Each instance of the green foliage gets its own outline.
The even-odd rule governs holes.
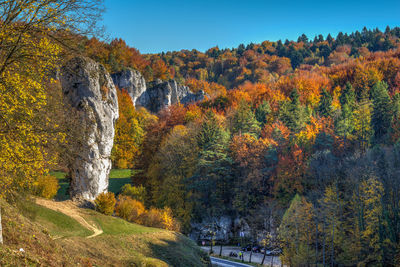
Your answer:
[[[300,102],[299,95],[297,89],[293,89],[290,95],[290,102],[285,102],[281,107],[279,117],[280,115],[280,120],[285,123],[286,126],[292,131],[296,133],[300,131],[304,126],[307,119],[307,113],[304,107],[302,107]]]
[[[133,199],[137,200],[143,203],[146,197],[146,192],[145,188],[142,185],[138,186],[133,186],[130,184],[126,184],[122,186],[121,190],[122,190],[121,194],[127,196],[131,197]]]
[[[267,117],[271,112],[271,108],[268,102],[264,100],[256,109],[255,112],[255,116],[257,120],[260,124],[261,128],[267,123]]]
[[[371,88],[371,95],[373,107],[373,111],[371,121],[374,131],[374,143],[384,143],[388,138],[388,132],[392,121],[393,109],[391,104],[391,100],[387,90],[388,86],[385,82],[378,82]]]
[[[258,137],[260,133],[260,123],[256,118],[250,106],[243,100],[240,103],[238,108],[231,118],[231,130],[232,134],[249,134]]]
[[[340,96],[339,100],[342,107],[346,105],[351,109],[351,112],[354,108],[354,106],[356,102],[356,97],[354,89],[351,83],[347,82],[344,89]]]
[[[195,205],[194,210],[195,215],[200,217],[204,216],[204,212],[214,215],[220,214],[228,209],[231,196],[231,190],[230,186],[232,182],[232,160],[228,153],[228,147],[229,135],[218,122],[215,115],[209,112],[206,115],[196,138],[200,151],[197,156],[195,169],[193,175],[189,180],[189,184],[188,188],[193,191],[193,196]]]
[[[328,117],[331,115],[332,109],[332,97],[329,93],[325,88],[323,88],[318,108],[317,110],[320,116],[324,117]]]

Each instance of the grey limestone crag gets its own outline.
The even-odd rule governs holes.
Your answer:
[[[134,105],[144,107],[150,111],[156,113],[165,108],[171,105],[179,103],[184,104],[203,100],[206,94],[202,91],[195,93],[190,91],[189,87],[179,84],[174,80],[165,81],[158,79],[147,84],[144,78],[139,71],[131,69],[125,69],[125,70],[112,74],[113,81],[118,88],[126,90],[130,96]]]
[[[64,95],[64,101],[73,108],[77,110],[81,121],[82,134],[86,136],[84,145],[80,153],[73,164],[72,169],[71,197],[75,199],[94,200],[98,194],[107,191],[109,174],[111,169],[111,161],[110,157],[114,139],[115,129],[115,124],[118,117],[118,105],[116,89],[110,75],[103,66],[90,59],[82,57],[75,57],[67,62],[61,69],[60,74],[60,80]]]

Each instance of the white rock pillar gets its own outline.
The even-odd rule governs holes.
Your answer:
[[[82,57],[76,57],[67,62],[60,72],[60,79],[64,95],[64,101],[73,109],[77,110],[81,121],[82,135],[86,136],[85,142],[78,156],[73,164],[71,172],[72,176],[71,189],[70,195],[74,199],[94,200],[101,193],[107,191],[109,174],[112,166],[110,157],[114,139],[115,129],[115,124],[118,117],[118,105],[116,88],[109,74],[103,66],[90,59]]]

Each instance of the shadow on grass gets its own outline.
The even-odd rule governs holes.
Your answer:
[[[172,266],[211,266],[210,258],[207,253],[199,248],[193,241],[183,237],[182,235],[176,233],[176,240],[170,240],[160,239],[162,242],[162,244],[158,244],[150,243],[149,246],[152,251],[152,253],[155,257],[160,259]]]
[[[119,194],[123,185],[131,183],[131,170],[127,169],[123,170],[119,170],[113,169],[110,174],[109,185],[108,191]],[[66,173],[59,171],[55,171],[50,173],[52,175],[56,177],[59,181],[60,189],[59,189],[55,198],[58,201],[62,201],[70,199],[69,192],[69,181],[66,177]]]

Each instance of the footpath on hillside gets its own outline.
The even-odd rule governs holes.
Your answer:
[[[89,223],[81,216],[80,209],[75,203],[70,200],[59,202],[54,201],[45,199],[37,198],[36,203],[47,208],[55,211],[60,212],[74,219],[84,227],[93,232],[93,234],[85,238],[92,238],[97,236],[103,233],[103,230],[99,228],[95,225],[92,225]]]

